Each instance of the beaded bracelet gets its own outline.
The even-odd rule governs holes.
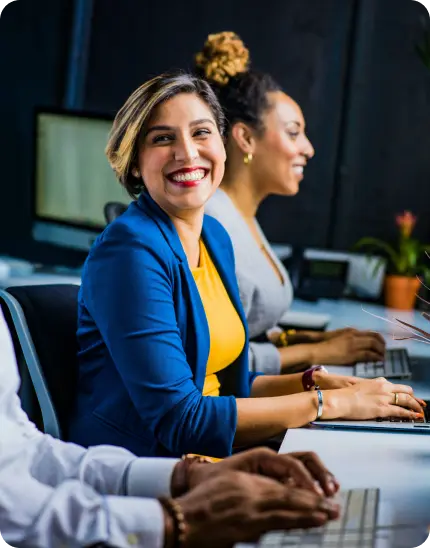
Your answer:
[[[281,347],[287,347],[289,343],[288,338],[289,335],[293,335],[296,334],[296,330],[292,329],[291,329],[287,331],[282,331],[279,336],[276,343],[276,346]]]
[[[171,498],[165,497],[159,497],[159,501],[172,518],[174,523],[174,542],[173,544],[174,548],[181,548],[185,541],[186,531],[186,527],[185,516],[181,506],[177,501]]]

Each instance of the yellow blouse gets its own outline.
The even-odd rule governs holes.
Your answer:
[[[241,319],[232,303],[221,279],[202,240],[200,240],[200,255],[199,266],[191,270],[205,310],[210,336],[210,349],[207,363],[206,376],[203,392],[203,396],[219,396],[220,384],[216,374],[230,365],[238,358],[245,344],[245,331]]]

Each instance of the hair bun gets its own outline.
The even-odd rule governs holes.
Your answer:
[[[210,34],[205,43],[202,51],[195,56],[195,63],[197,68],[209,82],[214,82],[220,85],[226,85],[231,77],[234,77],[236,74],[246,72],[249,64],[249,51],[245,46],[243,42],[238,35],[233,32],[222,32],[215,34]]]

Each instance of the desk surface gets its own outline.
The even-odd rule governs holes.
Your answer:
[[[348,327],[355,327],[359,329],[366,329],[379,331],[386,339],[389,346],[407,346],[410,355],[415,356],[430,357],[430,344],[411,341],[393,341],[393,335],[405,337],[406,332],[398,326],[391,324],[384,320],[391,320],[395,323],[396,318],[419,327],[430,332],[430,322],[426,321],[418,310],[408,311],[402,311],[391,309],[378,305],[345,300],[334,300],[322,299],[315,303],[294,299],[291,311],[324,314],[330,315],[331,319],[327,329],[331,330]],[[375,318],[372,314],[379,316],[384,319]]]
[[[380,488],[382,502],[388,503],[392,509],[395,524],[430,524],[430,437],[425,435],[317,430],[310,428],[304,428],[288,431],[284,439],[280,452],[302,451],[315,451],[340,482],[342,489],[376,487]],[[422,541],[422,528],[417,534],[415,542],[403,548],[412,548]]]
[[[430,331],[430,323],[423,318],[419,311],[399,311],[372,304],[364,304],[355,301],[341,300],[329,300],[323,299],[316,303],[312,303],[294,299],[291,309],[300,312],[326,314],[332,317],[327,329],[331,330],[349,327],[379,331],[386,338],[388,348],[397,347],[406,347],[412,359],[412,379],[404,382],[413,387],[417,396],[427,400],[430,399],[430,344],[412,341],[397,341],[393,339],[393,335],[404,336],[405,332],[400,328],[381,319],[377,318],[371,314],[395,321],[396,318]],[[351,375],[351,367],[337,366],[328,367],[329,371],[341,374]]]
[[[287,431],[280,451],[285,452],[309,450],[317,452],[327,466],[337,477],[343,489],[363,487],[381,487],[382,500],[389,503],[393,509],[395,523],[430,523],[430,435],[374,432],[320,430],[308,428]],[[394,327],[363,312],[361,304],[356,302],[323,300],[318,303],[309,303],[295,300],[292,309],[309,312],[326,313],[331,315],[330,330],[349,326],[380,331],[387,339],[388,346],[402,345],[407,347],[410,355],[417,358],[413,366],[413,376],[411,384],[418,396],[430,398],[430,358],[430,346],[422,343],[405,341],[395,343],[391,337]],[[365,310],[386,318],[398,318],[428,330],[430,323],[425,321],[417,311],[409,312],[399,312],[375,305],[364,305]],[[421,533],[417,533],[417,539],[410,539],[410,544],[404,548],[416,546],[423,541]],[[332,368],[338,371],[350,372],[349,368]]]

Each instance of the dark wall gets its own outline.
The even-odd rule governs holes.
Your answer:
[[[344,81],[355,2],[351,0],[271,0],[269,11],[263,2],[255,4],[251,11],[248,0],[218,0],[216,11],[211,4],[206,9],[200,0],[188,1],[186,10],[179,2],[161,3],[142,6],[139,18],[135,0],[122,0],[120,17],[112,17],[118,0],[97,0],[95,10],[85,108],[115,112],[129,93],[147,78],[169,68],[191,67],[194,54],[201,48],[208,33],[233,29],[244,39],[251,52],[253,66],[273,74],[290,94],[300,103],[308,119],[309,131],[318,151],[318,160],[311,163],[302,192],[294,201],[276,198],[265,203],[260,213],[260,219],[272,241],[292,241],[298,244],[324,246],[327,242],[344,86]],[[193,32],[184,32],[191,24]]]
[[[83,109],[113,115],[133,89],[149,77],[171,68],[191,66],[193,54],[200,49],[207,33],[234,29],[249,46],[254,66],[272,73],[303,108],[317,155],[308,168],[299,195],[294,198],[271,198],[261,207],[260,218],[269,237],[274,241],[304,245],[346,247],[363,234],[391,235],[392,213],[408,206],[421,215],[419,226],[421,233],[430,239],[426,210],[429,202],[430,156],[427,152],[430,107],[428,98],[430,73],[420,63],[413,50],[413,44],[421,38],[423,9],[418,3],[407,0],[274,0],[257,3],[250,8],[249,0],[218,0],[216,5],[190,0],[185,5],[174,0],[160,3],[131,0],[94,0],[94,8]],[[0,66],[3,84],[0,88],[1,137],[0,158],[2,169],[0,213],[0,253],[9,253],[35,260],[67,263],[81,261],[81,255],[33,242],[31,238],[31,205],[29,195],[32,178],[32,115],[35,105],[62,106],[64,99],[72,23],[73,0],[18,0],[5,9],[0,20]]]
[[[371,235],[386,238],[395,238],[394,214],[408,208],[420,215],[416,235],[430,242],[430,70],[425,68],[415,51],[417,43],[422,41],[423,27],[428,27],[429,15],[421,4],[404,0],[390,1],[388,10],[386,1],[362,0],[357,19],[357,37],[354,54],[351,60],[352,67],[351,84],[343,138],[344,146],[338,168],[336,213],[332,241],[336,248],[347,248],[363,235]]]
[[[1,140],[0,153],[1,176],[0,185],[0,254],[9,254],[37,261],[53,260],[66,263],[77,258],[75,253],[34,242],[31,237],[31,194],[33,155],[33,113],[36,105],[59,106],[63,99],[71,20],[71,2],[60,0],[44,0],[37,2],[30,0],[20,0],[7,5],[0,18],[0,72],[1,76],[0,99]]]

